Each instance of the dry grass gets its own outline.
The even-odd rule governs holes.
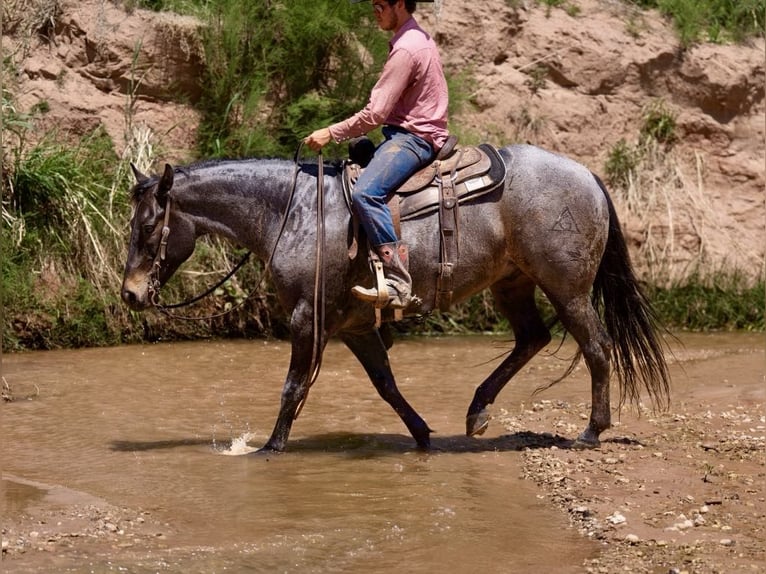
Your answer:
[[[48,39],[54,30],[57,22],[62,13],[61,0],[3,0],[2,5],[2,22],[4,35],[14,35],[27,38],[37,35]]]
[[[743,273],[754,280],[764,277],[764,252],[751,247],[753,242],[740,239],[742,230],[734,216],[712,201],[705,186],[706,173],[705,158],[700,152],[693,152],[693,157],[682,157],[673,150],[655,141],[647,141],[639,165],[630,175],[627,186],[615,190],[618,210],[631,240],[639,244],[633,259],[642,278],[655,285],[679,284],[690,277],[705,278],[721,273]]]

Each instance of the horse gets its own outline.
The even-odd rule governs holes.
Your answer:
[[[454,305],[489,287],[498,311],[507,319],[514,334],[512,350],[476,389],[466,415],[466,435],[482,435],[491,420],[489,406],[514,375],[551,341],[553,323],[558,322],[579,346],[574,362],[583,357],[591,375],[591,411],[587,426],[572,444],[586,449],[599,446],[601,433],[611,426],[610,373],[613,369],[619,382],[621,408],[626,401],[637,403],[645,390],[660,409],[669,401],[670,382],[665,356],[663,329],[635,274],[613,202],[601,179],[577,161],[532,145],[516,144],[497,149],[507,169],[504,183],[488,194],[459,205],[458,261],[452,275]],[[133,168],[131,232],[121,291],[122,300],[133,310],[145,310],[155,304],[158,290],[194,251],[197,238],[207,234],[224,237],[246,248],[266,264],[281,307],[289,314],[291,353],[277,418],[271,436],[258,452],[283,452],[292,426],[311,385],[328,339],[337,336],[360,362],[378,393],[399,415],[419,449],[429,450],[432,430],[399,391],[387,356],[392,343],[389,319],[378,322],[372,305],[350,296],[351,286],[373,281],[367,257],[350,258],[351,212],[342,190],[342,165],[319,158],[315,161],[263,158],[206,161],[178,168],[165,164],[163,174],[148,176]],[[410,271],[419,303],[405,310],[404,316],[427,314],[435,309],[440,243],[437,215],[432,213],[401,223],[401,239],[410,246]],[[555,321],[545,321],[536,305],[535,292],[539,287],[555,310]],[[317,275],[321,270],[324,278],[318,291]]]

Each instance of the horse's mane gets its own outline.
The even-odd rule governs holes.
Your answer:
[[[249,158],[220,158],[203,160],[186,165],[178,166],[173,166],[174,174],[191,177],[193,173],[197,171],[214,167],[227,163],[235,163],[253,161],[276,162],[283,163],[288,162],[292,163],[292,160],[274,157],[266,158],[260,158],[253,157]],[[162,176],[154,174],[148,177],[144,180],[135,184],[132,190],[132,197],[134,202],[140,201],[144,193],[156,186]],[[341,173],[343,166],[343,160],[332,160],[330,161],[325,161],[326,168],[332,173]],[[318,163],[316,159],[301,159],[301,165],[316,167]]]

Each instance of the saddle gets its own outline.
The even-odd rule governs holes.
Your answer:
[[[458,209],[461,204],[478,198],[493,191],[503,184],[506,174],[506,166],[496,149],[488,144],[463,147],[456,146],[456,139],[452,137],[433,162],[419,170],[386,199],[391,212],[397,236],[401,237],[400,223],[439,211],[440,257],[435,306],[444,312],[450,307],[453,291],[453,274],[459,259],[458,244],[459,226]],[[342,181],[347,204],[351,207],[353,187],[371,156],[366,156],[373,147],[365,142],[361,147],[357,144],[350,151],[350,160],[345,164]],[[353,258],[357,255],[358,222],[354,221],[354,239],[348,255]],[[360,148],[367,152],[360,155]]]

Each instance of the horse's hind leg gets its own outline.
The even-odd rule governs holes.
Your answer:
[[[482,434],[488,426],[489,416],[486,407],[494,401],[498,394],[511,378],[536,354],[549,343],[551,336],[539,313],[534,300],[535,285],[527,276],[518,275],[506,278],[493,284],[491,288],[498,309],[510,322],[515,338],[515,345],[512,351],[477,389],[466,416],[466,433],[470,436]]]
[[[372,330],[361,333],[357,332],[342,334],[341,338],[363,366],[379,394],[395,411],[403,421],[420,448],[425,449],[430,448],[430,436],[431,430],[424,421],[402,396],[396,384],[389,362],[386,346],[377,330]]]
[[[562,304],[551,298],[552,303],[556,309],[560,320],[565,329],[573,336],[580,348],[591,375],[591,387],[592,397],[591,414],[588,426],[577,439],[577,446],[594,447],[599,445],[599,435],[611,426],[610,397],[609,379],[610,375],[610,360],[612,345],[611,340],[604,329],[589,297],[584,294],[570,300],[566,304]]]

